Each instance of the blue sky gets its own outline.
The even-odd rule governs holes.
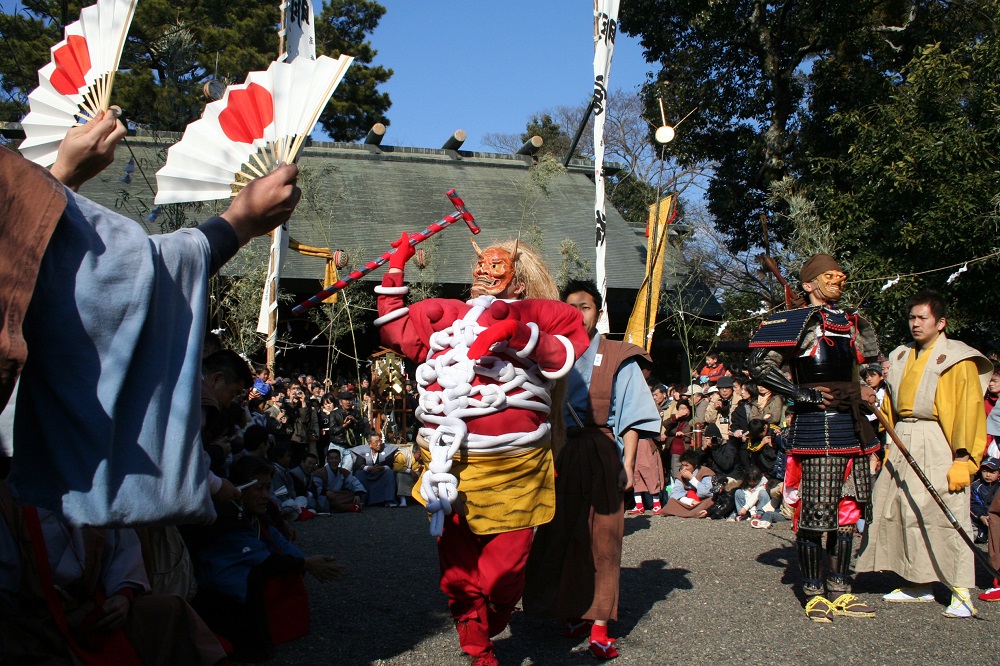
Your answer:
[[[383,88],[392,98],[385,144],[438,148],[458,128],[469,134],[463,149],[489,150],[482,142],[483,135],[491,132],[520,133],[533,113],[551,107],[586,103],[593,89],[593,0],[508,0],[504,3],[487,0],[379,0],[388,10],[370,41],[379,52],[375,62],[394,69],[394,75]],[[643,82],[648,69],[637,41],[618,33],[610,79],[611,89],[634,88]]]
[[[378,53],[376,62],[394,70],[394,76],[381,89],[389,93],[392,101],[385,144],[439,148],[453,131],[463,128],[468,135],[464,150],[490,150],[481,141],[486,133],[521,133],[533,113],[549,108],[586,103],[591,93],[593,74],[593,0],[379,0],[388,9],[371,40]],[[631,89],[640,86],[649,70],[637,41],[618,32],[610,80],[610,89]],[[0,0],[4,12],[21,3],[16,0]],[[323,0],[314,0],[317,11]]]

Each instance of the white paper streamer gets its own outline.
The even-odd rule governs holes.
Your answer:
[[[899,283],[901,278],[898,276],[893,279],[888,280],[881,288],[881,291],[884,292],[898,283]]]
[[[950,284],[960,276],[960,275],[968,270],[968,264],[966,263],[960,268],[949,276],[946,282],[948,284]]]

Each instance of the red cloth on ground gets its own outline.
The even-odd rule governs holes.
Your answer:
[[[529,528],[488,536],[474,535],[461,515],[453,512],[446,520],[438,545],[441,568],[441,590],[447,595],[462,649],[472,657],[480,657],[491,653],[493,645],[490,637],[499,634],[507,625],[524,588],[524,570],[531,544],[533,530]]]

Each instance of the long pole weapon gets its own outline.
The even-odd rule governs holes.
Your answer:
[[[952,511],[950,510],[905,446],[892,426],[880,410],[874,408],[873,412],[925,488],[945,515],[952,526],[959,534],[971,550],[978,561],[994,579],[1000,579],[1000,572],[993,567],[989,559],[975,544],[968,534],[958,522]]]
[[[410,235],[409,246],[413,247],[441,231],[452,224],[460,220],[465,221],[473,235],[480,233],[480,228],[476,223],[473,215],[467,209],[464,202],[457,194],[454,188],[445,193],[457,210],[445,216],[440,220],[427,227],[424,231]],[[361,268],[354,271],[344,278],[325,288],[312,297],[296,306],[292,310],[293,315],[301,315],[347,285],[359,279],[388,262],[395,250],[389,250],[376,259],[368,262]]]

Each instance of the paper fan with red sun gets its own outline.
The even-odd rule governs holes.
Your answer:
[[[243,84],[228,87],[222,99],[207,105],[201,119],[188,125],[181,140],[169,149],[166,163],[157,173],[158,192],[155,198],[155,204],[191,202],[230,198],[251,181],[276,169],[279,164],[295,162],[305,141],[354,58],[342,55],[337,60],[324,56],[315,59],[297,58],[290,63],[273,62],[266,71],[251,72]]]
[[[51,48],[51,62],[39,70],[39,87],[29,95],[29,112],[21,122],[26,136],[19,149],[24,156],[43,166],[50,166],[55,161],[59,145],[69,129],[108,109],[114,79],[132,20],[137,0],[98,0],[97,4],[84,8],[78,21],[66,26],[64,30],[65,39]]]

